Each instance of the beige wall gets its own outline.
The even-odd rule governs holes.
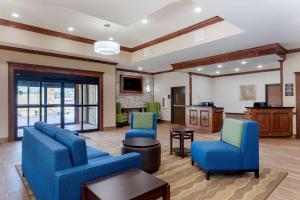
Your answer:
[[[162,101],[162,97],[168,97],[168,95],[171,95],[171,87],[177,87],[184,86],[185,88],[185,93],[186,95],[185,102],[187,106],[189,103],[189,76],[187,73],[175,72],[170,72],[172,73],[167,73],[156,75],[154,77],[154,100],[160,102]],[[162,119],[167,121],[171,121],[171,99],[167,99],[166,104],[166,108],[162,108],[161,111],[162,115]]]
[[[46,56],[35,55],[31,54],[21,53],[3,50],[0,50],[0,90],[1,94],[0,103],[0,138],[7,138],[8,134],[8,66],[7,61],[16,62],[34,64],[43,65],[47,65],[55,67],[60,67],[77,69],[104,72],[104,127],[108,127],[115,126],[115,66],[102,64],[65,59]]]
[[[284,106],[291,106],[296,107],[296,99],[295,80],[295,76],[294,72],[300,72],[300,53],[292,53],[287,55],[286,59],[283,65],[283,90],[284,90],[285,84],[288,83],[293,83],[294,85],[294,96],[285,96],[284,91],[283,91],[284,96],[283,97],[283,102]],[[294,133],[296,133],[296,117],[294,114]],[[295,108],[294,111],[296,111]]]

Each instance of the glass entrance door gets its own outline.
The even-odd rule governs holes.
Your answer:
[[[18,131],[17,131],[16,135],[19,140],[23,135],[23,128],[26,127],[33,126],[36,121],[43,121],[49,124],[55,125],[59,127],[68,129],[74,131],[82,132],[97,131],[99,127],[98,122],[98,111],[99,107],[98,100],[98,84],[75,83],[58,80],[44,81],[46,80],[34,81],[23,80],[19,77],[16,84],[16,95],[17,99],[16,104],[17,122],[16,126]]]
[[[17,92],[16,90],[17,96],[17,109],[16,107],[17,113],[17,138],[21,138],[23,135],[23,128],[25,127],[34,125],[34,123],[41,120],[41,105],[40,96],[41,98],[40,82],[36,81],[18,81],[17,84]]]

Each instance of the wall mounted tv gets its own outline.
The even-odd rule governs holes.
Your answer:
[[[120,86],[121,92],[122,93],[143,93],[143,77],[141,76],[127,76],[121,75],[120,80],[121,88]]]

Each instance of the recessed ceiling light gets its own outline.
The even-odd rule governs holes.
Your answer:
[[[220,68],[224,67],[221,65],[216,66],[219,68]]]
[[[68,27],[68,31],[73,32],[74,30],[74,28],[72,27]]]
[[[141,71],[144,69],[142,67],[138,67],[138,70]]]
[[[194,11],[196,13],[200,13],[202,10],[202,8],[198,7],[196,7]]]
[[[244,65],[248,62],[246,61],[242,61],[241,64]]]
[[[147,19],[143,19],[142,22],[143,24],[147,24],[148,22],[148,20]]]
[[[256,67],[260,69],[264,67],[262,65],[258,65],[258,66]]]
[[[214,73],[219,74],[220,74],[220,71],[217,71]]]
[[[107,38],[112,41],[115,39],[112,37]]]
[[[12,15],[12,17],[18,18],[19,16],[19,14],[15,13],[10,14]]]
[[[241,70],[239,68],[235,68],[236,73],[237,72]]]
[[[197,68],[197,71],[202,71],[204,69],[201,68]]]

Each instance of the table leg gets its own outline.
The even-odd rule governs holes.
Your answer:
[[[191,142],[193,142],[194,138],[194,132],[192,130],[191,135]]]
[[[87,190],[85,185],[83,185],[81,186],[82,196],[82,200],[88,200]]]
[[[173,151],[172,138],[173,140],[172,136],[172,132],[170,129],[170,154],[171,156]]]
[[[180,142],[181,146],[180,151],[181,149],[181,155],[183,159],[184,157],[184,133],[181,133],[180,138]]]
[[[163,200],[170,200],[170,186],[168,183],[163,189]]]

